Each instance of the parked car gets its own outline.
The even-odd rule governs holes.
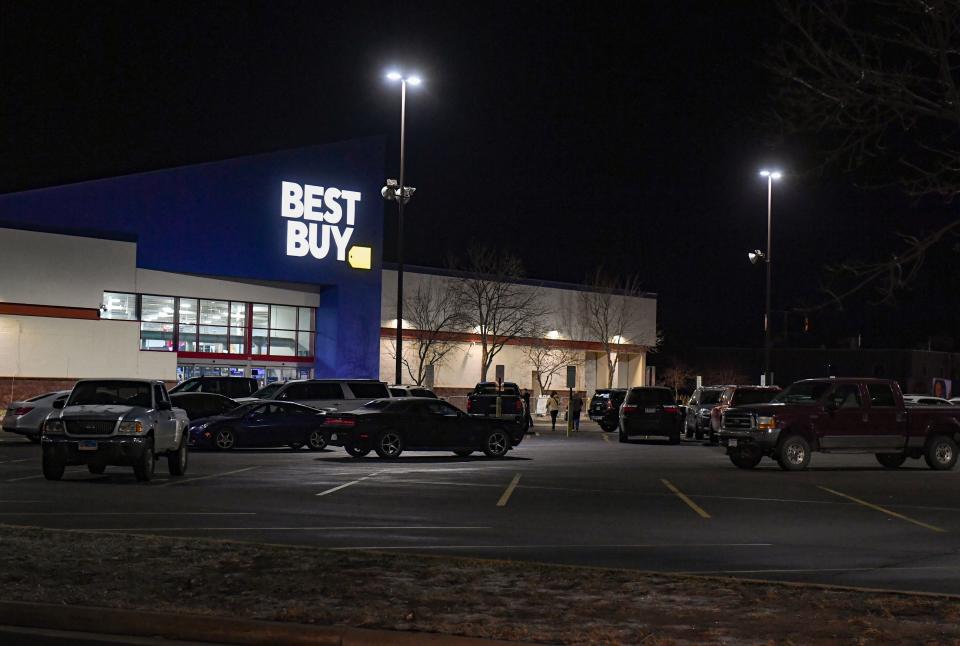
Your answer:
[[[596,389],[591,399],[588,410],[589,419],[599,424],[604,431],[609,432],[617,430],[619,423],[619,409],[627,394],[627,389],[614,388]]]
[[[108,465],[132,466],[137,480],[146,481],[152,479],[156,459],[167,456],[168,470],[173,477],[186,473],[188,459],[186,435],[189,421],[184,410],[173,408],[163,381],[124,379],[92,379],[78,381],[65,402],[54,401],[54,410],[46,420],[42,437],[42,471],[47,480],[60,480],[67,465],[86,465],[91,474],[101,474]]]
[[[10,402],[0,425],[4,431],[22,435],[34,443],[40,443],[44,422],[48,414],[54,410],[54,401],[65,401],[69,395],[70,390],[45,393],[22,401]]]
[[[717,438],[721,425],[723,412],[732,407],[745,406],[757,404],[768,403],[782,390],[779,386],[733,385],[724,388],[718,403],[710,412],[711,429],[709,439],[712,444],[717,444]]]
[[[387,385],[380,381],[365,379],[348,380],[332,379],[291,380],[281,384],[272,384],[261,389],[248,398],[242,398],[241,402],[265,398],[278,401],[289,401],[303,404],[312,408],[334,411],[349,411],[359,407],[371,400],[391,397]]]
[[[951,406],[955,404],[950,400],[943,398],[926,395],[904,394],[903,398],[905,405],[944,406]]]
[[[894,381],[875,379],[816,379],[796,382],[782,392],[769,404],[730,408],[724,414],[719,440],[735,466],[752,469],[766,456],[776,460],[784,470],[806,470],[813,452],[874,453],[879,463],[888,468],[898,468],[907,459],[924,457],[929,467],[938,470],[951,470],[957,461],[960,436],[960,410],[956,407],[905,406],[899,385]]]
[[[189,426],[189,442],[191,447],[230,450],[240,447],[271,447],[288,446],[293,449],[299,449],[306,445],[310,450],[320,450],[326,447],[328,434],[324,427],[325,411],[291,402],[267,401],[258,401],[243,404],[228,412],[220,415],[194,420]]]
[[[620,410],[619,441],[626,442],[635,437],[645,438],[656,437],[667,437],[672,444],[680,443],[683,420],[673,391],[669,388],[657,387],[635,387],[629,389]]]
[[[190,420],[221,415],[235,408],[240,404],[232,399],[215,393],[197,392],[182,392],[170,394],[170,399],[173,406],[184,410]]]
[[[474,417],[497,417],[497,402],[500,401],[500,419],[508,420],[522,426],[526,420],[526,413],[519,386],[514,383],[504,382],[500,388],[496,382],[479,382],[467,398],[466,413]]]
[[[343,446],[349,454],[355,457],[363,457],[373,450],[382,458],[397,458],[404,450],[427,451],[450,451],[463,458],[478,450],[490,457],[503,457],[523,440],[525,429],[509,420],[492,417],[472,417],[443,400],[424,398],[377,399],[351,412],[326,415],[326,425],[330,430],[330,444]]]
[[[430,389],[424,386],[410,385],[391,385],[388,389],[391,397],[421,397],[438,399],[438,396]]]
[[[687,404],[684,417],[684,425],[686,437],[690,438],[703,439],[711,434],[711,413],[713,409],[719,402],[725,386],[704,386],[696,389]]]
[[[224,376],[203,376],[190,378],[178,384],[169,391],[171,395],[179,393],[196,392],[213,393],[232,398],[248,397],[258,390],[259,385],[256,379],[244,377]]]

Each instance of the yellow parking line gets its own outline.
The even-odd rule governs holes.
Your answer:
[[[681,500],[691,508],[696,513],[700,516],[705,519],[711,518],[711,515],[694,502],[687,496],[683,493],[669,481],[665,479],[661,479],[662,483]]]
[[[601,437],[608,443],[610,443],[609,435],[605,434]]]
[[[519,481],[521,477],[521,474],[516,474],[510,483],[507,487],[495,506],[502,507],[506,506]]]
[[[885,508],[854,497],[820,485],[819,488],[840,497],[845,498],[861,505],[888,515],[914,524],[933,531],[946,533],[945,529],[919,521],[904,515]]]

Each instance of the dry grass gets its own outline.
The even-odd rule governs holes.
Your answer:
[[[778,585],[649,575],[621,571],[406,555],[334,551],[216,541],[0,527],[0,586],[7,599],[182,612],[298,622],[434,632],[558,644],[729,645],[960,644],[960,602],[954,599],[811,589]]]

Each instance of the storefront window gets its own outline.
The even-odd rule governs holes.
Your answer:
[[[257,328],[252,329],[251,342],[251,353],[256,354],[263,355],[267,354],[269,333],[267,329]]]
[[[199,332],[199,352],[223,354],[228,352],[227,326],[218,326],[200,325]]]
[[[230,302],[230,353],[240,354],[245,353],[247,324],[247,303]]]
[[[253,304],[252,309],[252,326],[255,328],[269,328],[269,305],[263,304]]]
[[[298,332],[297,353],[298,356],[313,356],[313,342],[314,334],[309,332],[302,332]]]
[[[179,298],[179,310],[178,321],[182,324],[196,324],[198,315],[198,303],[197,299]]]
[[[299,314],[298,330],[303,331],[313,331],[314,321],[314,309],[307,307],[302,307],[298,308]]]
[[[137,320],[137,311],[136,307],[137,299],[137,295],[128,293],[104,292],[101,311],[101,318],[115,320],[129,320],[133,321]]]
[[[141,341],[140,346],[141,350],[168,351],[173,351],[174,325],[165,323],[141,322]]]
[[[174,351],[174,323],[175,301],[174,297],[143,295],[141,299],[141,341],[140,346],[142,350],[169,351]]]
[[[179,325],[179,331],[178,350],[185,352],[197,352],[197,327],[194,325]]]
[[[296,331],[292,330],[282,330],[272,329],[270,333],[270,343],[269,354],[280,356],[292,356],[296,355]]]
[[[174,323],[174,311],[175,301],[174,297],[142,295],[142,306],[141,321],[158,322],[163,322]]]
[[[271,320],[270,327],[273,329],[296,330],[297,326],[297,308],[290,306],[273,305],[271,308]]]

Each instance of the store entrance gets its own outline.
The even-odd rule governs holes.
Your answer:
[[[178,383],[193,377],[215,376],[253,377],[262,386],[270,383],[283,382],[295,379],[308,379],[313,377],[313,365],[301,365],[281,363],[277,365],[269,365],[242,362],[218,364],[185,361],[178,364],[177,371]]]
[[[312,377],[312,368],[307,367],[287,366],[273,367],[275,366],[256,366],[251,368],[251,376],[258,380],[262,385],[278,382],[283,382],[295,379],[308,379]]]
[[[193,377],[214,376],[230,376],[241,377],[246,376],[245,371],[245,367],[241,365],[210,365],[182,364],[177,366],[177,373],[178,381],[182,381]]]

